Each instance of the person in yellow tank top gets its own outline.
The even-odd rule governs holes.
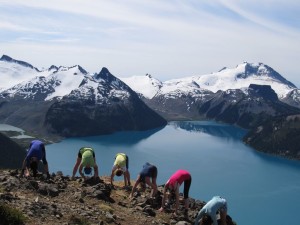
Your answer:
[[[96,164],[96,160],[94,151],[92,148],[88,147],[81,147],[78,153],[77,160],[74,166],[73,171],[72,178],[74,178],[79,166],[79,173],[83,179],[84,178],[86,181],[86,177],[84,174],[88,175],[92,173],[92,168],[94,168],[94,178],[99,178],[98,171],[98,165]],[[84,173],[81,171],[84,170]]]
[[[125,186],[129,186],[131,185],[130,180],[130,174],[128,169],[129,167],[129,159],[127,155],[123,153],[117,153],[115,157],[115,160],[112,168],[111,175],[111,185],[113,186],[114,177],[115,175],[120,176],[124,175],[124,184]]]

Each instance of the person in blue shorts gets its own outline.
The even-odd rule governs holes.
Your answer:
[[[32,173],[35,178],[38,172],[38,164],[41,159],[42,161],[44,166],[44,170],[46,173],[48,178],[50,177],[48,165],[46,158],[45,146],[44,143],[38,140],[33,140],[30,144],[27,154],[23,162],[21,175],[29,176],[30,176],[30,168],[32,171]]]
[[[219,196],[214,196],[211,200],[207,202],[203,208],[198,212],[194,225],[211,225],[213,222],[213,225],[218,225],[217,216],[217,212],[219,212],[220,218],[220,224],[222,225],[226,225],[227,209],[227,200]]]
[[[143,165],[143,167],[141,171],[138,175],[137,179],[133,187],[131,192],[130,197],[133,197],[133,195],[136,189],[139,184],[146,184],[152,188],[151,195],[151,197],[155,197],[155,196],[157,192],[157,186],[156,181],[158,172],[157,171],[157,167],[147,162]]]

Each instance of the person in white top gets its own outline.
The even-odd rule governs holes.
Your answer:
[[[213,222],[213,225],[218,225],[217,218],[217,212],[219,211],[221,223],[221,225],[226,225],[227,207],[227,200],[219,196],[214,196],[211,200],[207,202],[203,208],[198,212],[194,225],[211,225]]]

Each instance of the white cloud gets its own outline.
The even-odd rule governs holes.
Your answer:
[[[115,75],[120,76],[140,75],[149,73],[161,80],[204,73],[214,72],[224,66],[233,66],[245,60],[251,62],[263,62],[274,68],[289,80],[299,85],[298,70],[297,66],[300,50],[299,40],[300,36],[300,22],[299,18],[300,2],[289,0],[282,2],[278,0],[252,1],[212,0],[119,0],[112,1],[102,0],[53,0],[49,1],[33,0],[0,0],[0,53],[24,60],[36,66],[48,66],[52,64],[67,65],[80,64],[91,72],[97,72],[103,66],[108,67]]]

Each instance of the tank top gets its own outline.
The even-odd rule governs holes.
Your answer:
[[[167,182],[167,183],[170,187],[175,188],[176,181],[179,185],[180,186],[183,182],[183,181],[187,180],[191,178],[191,176],[189,172],[185,170],[179,170],[177,171],[171,176]]]

